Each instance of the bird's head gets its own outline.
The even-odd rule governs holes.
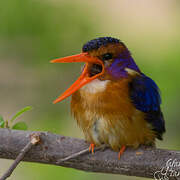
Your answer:
[[[50,61],[53,63],[60,63],[81,62],[85,62],[85,63],[84,67],[80,76],[71,87],[64,92],[61,96],[54,101],[54,103],[60,102],[61,101],[72,94],[83,86],[87,84],[95,79],[104,80],[117,80],[121,78],[125,78],[127,77],[129,72],[131,71],[140,73],[140,71],[138,67],[131,56],[130,52],[129,51],[125,45],[120,40],[110,37],[99,37],[101,38],[94,39],[88,42],[84,45],[82,49],[82,53],[75,55],[57,59]]]

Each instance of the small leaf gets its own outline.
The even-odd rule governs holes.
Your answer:
[[[28,106],[24,108],[19,111],[12,117],[10,121],[12,122],[19,116],[25,112],[26,112],[32,109],[32,107],[30,106]]]
[[[2,116],[0,116],[0,127],[3,128],[4,128],[5,121],[4,120]]]
[[[13,125],[12,129],[21,130],[27,130],[28,128],[25,122],[20,122],[16,123],[15,125]]]

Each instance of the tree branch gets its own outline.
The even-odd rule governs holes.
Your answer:
[[[69,167],[81,170],[93,172],[109,173],[143,177],[153,178],[156,171],[161,171],[162,167],[166,167],[167,160],[172,159],[171,164],[175,160],[180,163],[180,152],[178,151],[165,150],[159,149],[142,147],[136,150],[128,148],[122,156],[120,160],[118,160],[118,153],[113,151],[108,148],[101,150],[96,150],[93,155],[87,152],[88,144],[83,140],[62,136],[45,132],[41,132],[41,142],[37,145],[32,147],[25,155],[23,161],[35,162],[58,165],[66,167]],[[6,129],[0,129],[0,158],[11,159],[15,159],[19,154],[23,148],[29,141],[29,135],[38,132],[25,131],[21,131]],[[173,166],[173,171],[180,172],[180,165],[176,164],[174,168]],[[77,154],[81,151],[84,153],[78,156],[73,156],[73,154]],[[171,177],[168,179],[176,179],[177,173],[175,178]],[[66,158],[70,156],[71,158]],[[180,177],[178,174],[178,178]]]

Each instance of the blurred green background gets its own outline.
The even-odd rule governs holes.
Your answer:
[[[155,80],[160,87],[163,101],[162,107],[166,122],[166,127],[167,131],[162,142],[158,141],[157,146],[161,148],[177,150],[180,149],[180,113],[179,109],[180,105],[180,73],[179,69],[180,63],[180,1],[176,0],[151,0],[147,1],[141,0],[106,0],[92,1],[84,0],[61,0],[57,1],[37,0],[8,0],[0,2],[0,114],[6,119],[10,118],[16,111],[28,105],[33,106],[33,110],[24,114],[20,119],[26,121],[30,130],[35,130],[48,131],[69,136],[81,138],[82,133],[71,116],[69,104],[70,98],[53,106],[52,101],[69,86],[79,76],[81,64],[50,64],[49,61],[55,58],[75,54],[80,52],[83,44],[89,40],[102,36],[111,36],[121,39],[128,47],[131,51],[135,60],[143,72]],[[97,178],[105,180],[110,178],[114,180],[119,179],[130,180],[139,178],[105,174],[89,173],[67,168],[23,162],[17,168],[9,179],[16,180],[27,180],[72,179],[76,180]],[[0,159],[0,175],[8,168],[12,161]]]

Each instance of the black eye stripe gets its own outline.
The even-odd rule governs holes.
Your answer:
[[[113,56],[111,53],[107,53],[103,55],[102,56],[102,60],[108,60],[112,59],[112,55]]]

